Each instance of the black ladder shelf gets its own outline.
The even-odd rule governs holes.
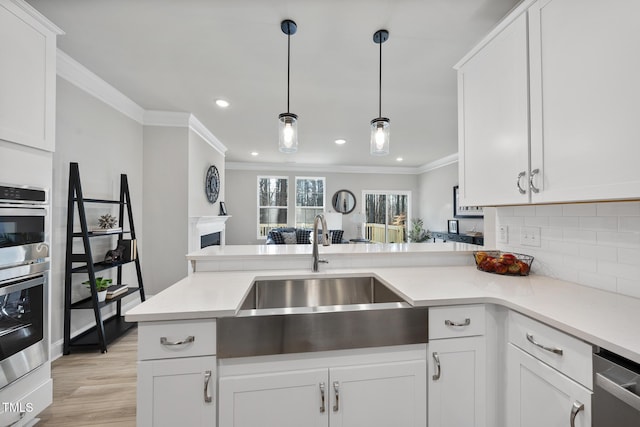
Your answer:
[[[141,301],[145,301],[145,297],[140,264],[139,251],[133,260],[114,263],[94,262],[91,246],[91,239],[100,236],[117,236],[121,240],[125,234],[136,240],[127,175],[120,174],[120,200],[107,200],[83,198],[78,163],[72,162],[70,166],[67,214],[67,230],[65,272],[64,355],[69,354],[72,349],[84,349],[99,348],[103,353],[107,351],[107,345],[137,324],[125,322],[121,310],[122,298],[139,292]],[[99,302],[96,286],[96,272],[117,268],[117,284],[122,284],[122,269],[125,264],[134,264],[136,268],[138,287],[129,287],[128,291],[103,302]],[[87,223],[85,207],[86,203],[119,205],[118,225],[122,227],[118,232],[105,234],[90,231]],[[93,310],[96,325],[74,337],[70,337],[71,325],[71,315],[76,310]],[[72,279],[75,273],[87,275],[92,296],[72,303]],[[101,309],[116,304],[116,314],[105,319]],[[82,239],[83,253],[73,253],[74,239]],[[77,209],[81,232],[74,232],[75,211]],[[129,230],[124,229],[125,208]]]

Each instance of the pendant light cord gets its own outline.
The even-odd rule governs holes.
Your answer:
[[[289,113],[289,109],[290,97],[289,93],[290,79],[290,44],[291,30],[290,25],[291,24],[287,23],[288,31],[287,30],[288,46],[288,52],[287,57],[288,55],[287,63],[288,61],[287,72],[287,113]]]
[[[382,77],[382,40],[379,44],[379,116],[377,117],[382,117],[381,110],[381,97]]]

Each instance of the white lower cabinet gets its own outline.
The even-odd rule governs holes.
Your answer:
[[[199,426],[215,426],[216,414],[216,398],[215,394],[216,374],[216,358],[212,356],[196,357],[142,361],[138,362],[138,393],[137,426],[169,427],[182,426],[194,427]]]
[[[389,363],[323,368],[317,369],[229,376],[219,379],[219,427],[293,427],[306,426],[357,427],[361,426],[374,427],[424,427],[426,423],[426,360]]]
[[[509,343],[507,359],[507,391],[506,413],[507,427],[538,427],[542,426],[551,427],[591,427],[591,391],[551,367]]]
[[[435,307],[429,310],[429,331],[430,341],[428,345],[429,364],[428,381],[428,427],[484,427],[486,423],[486,374],[485,311],[484,305],[473,305]]]
[[[483,336],[475,337],[433,340],[429,344],[429,353],[432,357],[429,362],[428,391],[429,398],[428,411],[429,427],[485,427],[486,414],[485,391],[486,378],[485,355],[485,340]]]

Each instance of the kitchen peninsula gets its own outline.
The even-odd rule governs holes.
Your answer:
[[[453,380],[474,385],[469,392],[470,405],[460,405],[477,426],[505,425],[505,402],[510,398],[502,385],[513,372],[504,370],[505,362],[512,366],[513,333],[523,326],[535,336],[564,349],[566,356],[550,356],[561,361],[556,374],[576,384],[588,394],[591,389],[591,351],[601,346],[640,364],[640,341],[635,326],[640,300],[534,274],[524,277],[503,276],[481,272],[474,267],[469,246],[453,243],[420,245],[424,251],[411,251],[409,246],[341,245],[341,250],[331,247],[322,249],[321,256],[331,259],[318,273],[311,273],[309,253],[298,248],[232,247],[208,249],[189,254],[188,258],[196,264],[196,272],[127,313],[126,320],[139,322],[139,425],[162,425],[172,408],[160,403],[169,401],[188,406],[188,410],[179,412],[195,415],[190,425],[237,425],[251,425],[259,415],[288,412],[281,400],[300,398],[299,408],[291,411],[291,417],[344,417],[346,409],[332,410],[336,402],[354,409],[356,396],[344,372],[359,373],[361,368],[367,374],[357,380],[371,388],[379,380],[388,388],[403,378],[413,378],[396,391],[408,405],[391,406],[398,414],[377,413],[386,410],[386,405],[367,403],[363,407],[376,408],[376,417],[396,416],[403,411],[410,414],[401,425],[426,425],[427,412],[430,426],[437,426],[438,405],[447,405],[446,391],[439,391],[436,378],[441,368],[450,375],[455,371],[448,364],[446,345],[458,346],[457,355],[468,358],[459,369],[470,368],[472,377]],[[241,305],[256,280],[302,278],[362,277],[375,277],[414,307],[429,307],[429,343],[387,347],[229,358],[217,356],[217,328],[221,319],[241,315]],[[455,325],[442,334],[441,314]],[[249,343],[262,337],[245,335],[237,337]],[[590,423],[590,409],[577,415]],[[238,414],[247,414],[251,421],[240,423]],[[565,372],[568,366],[581,367],[578,373]],[[372,390],[367,398],[375,400],[378,392]],[[317,410],[326,395],[327,403]],[[420,390],[429,389],[428,398]]]

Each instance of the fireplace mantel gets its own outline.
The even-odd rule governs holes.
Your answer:
[[[189,252],[200,249],[200,239],[202,235],[220,232],[220,245],[225,246],[225,222],[232,216],[194,216],[189,218]]]

